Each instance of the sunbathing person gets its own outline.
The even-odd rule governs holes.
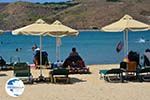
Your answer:
[[[79,56],[78,51],[77,53],[76,48],[72,48],[72,51],[69,56]]]
[[[67,66],[74,67],[85,67],[84,61],[82,59],[76,50],[76,48],[72,48],[72,52],[70,54],[66,59],[63,64],[63,67],[69,67]]]
[[[36,50],[33,61],[36,66],[39,65],[40,65],[40,50]],[[48,60],[48,55],[46,51],[42,51],[42,61],[41,65],[49,65]]]
[[[134,61],[138,64],[136,65],[139,65],[139,54],[137,52],[131,51],[130,51],[128,55],[128,62],[133,61]]]

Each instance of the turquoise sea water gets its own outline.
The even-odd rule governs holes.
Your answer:
[[[85,60],[86,64],[98,64],[115,63],[119,63],[123,58],[123,50],[119,53],[116,52],[116,45],[117,45],[119,41],[123,41],[123,34],[122,32],[118,33],[108,33],[96,31],[83,31],[76,37],[63,37],[62,39],[61,52],[61,59],[63,60],[68,56],[71,51],[72,46],[77,48],[77,50],[84,60]],[[12,60],[16,61],[15,57],[20,57],[22,61],[26,61],[30,63],[33,63],[33,53],[31,47],[36,43],[39,47],[39,37],[37,36],[15,35],[15,36],[10,33],[7,32],[2,35],[0,35],[0,56],[4,56],[2,57],[8,62],[10,62],[11,57],[15,58]],[[147,31],[143,32],[129,32],[129,51],[132,50],[139,52],[141,56],[146,48],[150,48],[150,41],[148,41],[145,43],[140,43],[138,42],[141,37],[143,37],[147,40],[150,40],[150,35],[150,31]],[[56,58],[55,56],[56,54],[55,39],[56,38],[48,36],[44,36],[46,37],[43,37],[43,49],[47,51],[49,55],[48,57],[51,62],[54,62]],[[22,50],[18,52],[16,52],[16,48],[22,48]]]

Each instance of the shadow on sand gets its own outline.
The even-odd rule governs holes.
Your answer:
[[[0,78],[1,77],[7,76],[7,74],[0,74]]]
[[[72,84],[82,82],[86,82],[86,80],[82,80],[74,77],[71,77],[70,80],[69,84]]]
[[[46,80],[39,81],[38,79],[34,79],[34,80],[33,84],[28,83],[24,83],[27,85],[31,85],[44,84],[62,84],[66,85],[69,84],[73,84],[81,82],[86,82],[86,80],[82,80],[74,77],[69,77],[69,83],[66,83],[66,80],[57,80],[57,82],[56,83],[52,83],[49,78],[44,79]]]

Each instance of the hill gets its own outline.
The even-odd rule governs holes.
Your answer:
[[[1,3],[0,6],[0,29],[10,30],[27,25],[32,23],[38,19],[41,18],[48,22],[49,23],[51,23],[56,20],[56,19],[61,21],[65,24],[77,29],[85,29],[100,28],[103,26],[113,22],[121,18],[124,14],[128,14],[132,16],[136,19],[146,23],[150,25],[150,8],[149,3],[150,5],[150,0],[120,0],[116,2],[108,2],[108,0],[73,0],[72,2],[62,3],[46,3],[42,4],[38,3],[34,4],[34,3],[25,2],[5,3]]]

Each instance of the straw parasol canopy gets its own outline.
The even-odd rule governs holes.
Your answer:
[[[54,37],[58,37],[71,36],[75,36],[79,34],[80,33],[76,30],[62,24],[60,21],[57,20],[50,25],[51,30],[51,34],[48,34]]]
[[[76,36],[80,33],[78,31],[67,26],[63,25],[60,21],[56,20],[55,22],[50,25],[51,31],[51,33],[47,35],[53,36],[51,37],[56,37],[56,60],[60,60],[60,49],[61,41],[61,37],[68,36]]]
[[[12,31],[12,34],[15,35],[23,34],[24,35],[40,35],[38,36],[42,35],[45,35],[49,33],[51,31],[50,26],[50,25],[46,23],[46,22],[41,19],[39,19],[34,23],[26,26]]]
[[[124,51],[124,55],[127,55],[128,53],[128,33],[129,29],[131,31],[144,31],[149,29],[149,25],[146,24],[138,21],[134,19],[130,16],[129,15],[125,15],[125,16],[120,19],[120,20],[113,23],[104,27],[103,26],[101,30],[107,32],[120,32],[124,31],[124,47],[125,47]]]
[[[26,26],[12,31],[12,34],[15,35],[23,34],[24,35],[31,35],[40,36],[40,67],[42,63],[42,52],[41,54],[42,48],[42,36],[46,36],[45,35],[50,33],[51,31],[50,25],[46,23],[46,22],[41,19],[38,20],[34,23]],[[42,77],[42,70],[40,70],[40,74]]]

